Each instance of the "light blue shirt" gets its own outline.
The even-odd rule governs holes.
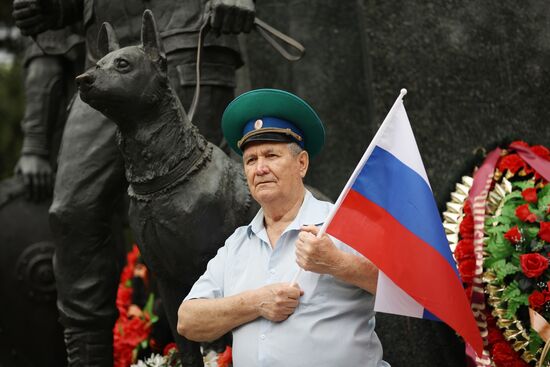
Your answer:
[[[275,322],[260,318],[233,329],[233,362],[235,367],[347,367],[354,366],[375,367],[389,366],[382,358],[382,346],[375,332],[374,297],[363,289],[341,281],[327,274],[319,274],[303,271],[297,282],[304,292],[294,313],[285,321]],[[295,245],[301,225],[308,224],[322,225],[333,204],[317,200],[307,191],[298,215],[283,233],[273,249],[270,244],[264,224],[264,217],[262,208],[249,225],[238,228],[208,264],[206,271],[194,285],[186,299],[226,297],[274,283],[291,282],[298,270],[295,254]],[[335,245],[344,251],[359,254],[354,250],[333,238]]]

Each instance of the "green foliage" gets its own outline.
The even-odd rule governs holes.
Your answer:
[[[0,179],[11,176],[15,165],[19,156],[22,137],[22,133],[20,127],[20,122],[23,116],[24,104],[24,97],[22,71],[20,63],[16,62],[12,67],[0,66]]]
[[[505,262],[507,261],[503,259],[501,260],[495,261],[492,265],[494,270],[495,270],[497,277],[500,281],[503,281],[506,276],[514,274],[520,271],[520,267],[510,262]]]
[[[506,317],[510,318],[515,316],[516,313],[520,306],[525,305],[525,306],[529,305],[528,295],[521,292],[518,285],[517,281],[512,281],[504,291],[502,295],[502,300],[507,302]]]
[[[510,243],[502,238],[504,237],[491,234],[490,240],[487,245],[486,249],[490,256],[486,260],[486,266],[490,266],[496,261],[503,260],[509,257],[514,252],[514,248],[512,247]]]
[[[543,346],[544,342],[543,341],[539,335],[534,329],[530,329],[530,335],[529,350],[532,354],[536,355],[539,349]]]

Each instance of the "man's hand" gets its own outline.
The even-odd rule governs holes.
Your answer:
[[[26,36],[33,36],[51,28],[53,23],[51,14],[47,14],[40,0],[13,0],[13,11],[12,15],[15,21],[16,26],[20,29],[22,34]]]
[[[296,285],[288,283],[276,283],[257,289],[260,293],[260,302],[258,306],[260,315],[261,316],[273,322],[278,322],[286,320],[295,310],[299,303],[299,298],[303,295],[303,291]]]
[[[210,23],[213,30],[219,35],[220,33],[229,34],[231,33],[238,34],[242,32],[247,33],[251,31],[254,21],[255,15],[255,4],[253,0],[210,0],[210,6],[211,14]]]
[[[299,266],[305,270],[317,273],[334,275],[342,263],[342,253],[334,244],[328,235],[324,234],[319,238],[316,237],[319,230],[316,226],[302,226],[301,231],[298,236],[296,244],[296,260]]]
[[[28,198],[34,201],[40,201],[50,196],[52,192],[53,174],[50,164],[45,158],[37,155],[22,155],[17,164],[15,170],[16,175],[21,176],[25,185]]]

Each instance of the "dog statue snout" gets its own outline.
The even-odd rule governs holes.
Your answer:
[[[88,73],[84,73],[76,77],[76,82],[79,89],[84,90],[89,89],[94,83],[95,79],[93,75]]]

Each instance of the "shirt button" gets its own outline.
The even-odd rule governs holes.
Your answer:
[[[260,337],[260,339],[265,340],[266,336],[265,334],[261,334]]]

